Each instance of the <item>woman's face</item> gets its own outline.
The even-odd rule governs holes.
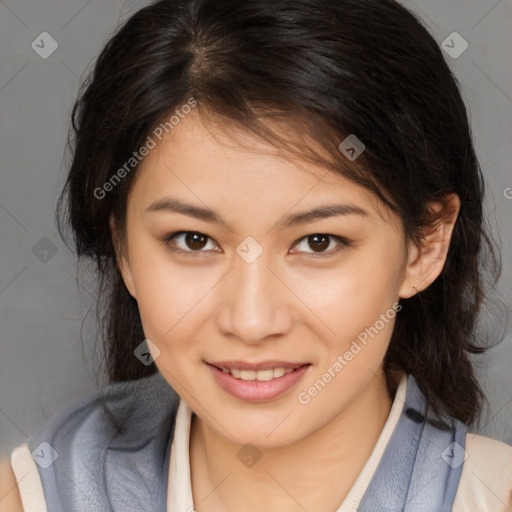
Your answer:
[[[252,442],[261,447],[285,446],[308,436],[333,420],[377,378],[383,384],[382,363],[392,331],[398,298],[411,287],[404,277],[407,263],[406,248],[400,222],[370,192],[326,170],[278,156],[275,149],[240,132],[253,150],[241,146],[214,128],[206,129],[197,111],[182,120],[143,160],[128,200],[127,223],[127,257],[120,261],[126,286],[137,301],[146,337],[152,342],[156,365],[164,377],[212,430],[236,443]],[[236,374],[243,364],[260,365],[270,371]],[[213,368],[211,364],[231,366],[236,376]],[[290,370],[300,365],[308,365],[281,376],[280,366]],[[182,234],[164,242],[173,232],[194,232]],[[170,206],[180,204],[181,212]]]

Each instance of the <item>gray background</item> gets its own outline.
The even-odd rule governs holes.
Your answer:
[[[94,281],[90,273],[80,272],[77,286],[75,258],[67,249],[57,233],[53,218],[56,201],[65,177],[66,167],[63,157],[71,109],[82,78],[119,22],[142,2],[116,2],[112,0],[0,0],[0,241],[0,453],[7,454],[69,401],[95,389],[101,384],[94,372],[102,355],[94,347],[96,325],[93,314],[87,314],[93,301]],[[462,48],[456,39],[452,44],[449,35],[456,31],[468,42],[469,48],[457,58],[444,54],[459,80],[464,98],[470,112],[477,153],[488,182],[487,217],[496,233],[501,235],[504,267],[498,290],[510,300],[512,279],[510,226],[505,225],[512,213],[512,180],[510,166],[512,131],[511,121],[512,105],[511,74],[512,5],[506,0],[416,0],[403,3],[421,17],[441,46],[444,40],[456,50]],[[479,375],[490,400],[490,407],[477,431],[512,444],[512,336],[509,330],[504,342],[481,357]],[[58,43],[57,51],[43,59],[31,46],[33,41],[43,46],[39,35],[47,31]],[[83,347],[81,343],[81,325],[84,318]],[[45,52],[50,48],[49,40],[45,39]]]

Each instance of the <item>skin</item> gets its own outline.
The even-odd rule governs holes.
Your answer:
[[[10,464],[10,458],[4,455],[0,456],[0,512],[23,512],[23,506],[16,478]]]
[[[459,205],[457,196],[451,196],[452,213],[426,235],[421,247],[405,242],[401,222],[372,193],[343,178],[279,152],[271,146],[233,127],[228,135],[221,125],[204,123],[199,112],[194,110],[144,158],[128,200],[126,238],[123,242],[112,219],[112,228],[118,247],[118,264],[129,293],[137,300],[146,337],[161,351],[155,361],[160,372],[194,411],[190,437],[191,480],[195,508],[201,511],[334,510],[342,503],[370,455],[389,414],[394,392],[386,384],[382,363],[394,325],[393,319],[305,406],[296,397],[318,380],[366,327],[372,326],[393,304],[429,286],[442,270]],[[232,359],[256,362],[271,359],[312,363],[303,377],[292,389],[270,401],[253,403],[235,398],[218,386],[205,362]],[[364,210],[366,215],[341,215],[280,229],[276,223],[286,215],[326,204],[350,203]],[[216,211],[222,222],[209,222],[171,211],[145,212],[149,205],[165,196]],[[254,238],[264,251],[254,262],[248,264],[235,250],[248,235]],[[257,446],[262,456],[255,466],[245,467],[236,454],[248,441]],[[165,244],[165,237],[176,231],[196,231],[208,237],[202,245],[188,245],[182,235]],[[341,236],[350,241],[347,247],[330,238],[330,244],[316,249],[310,236],[318,233]],[[169,250],[173,245],[189,253],[182,254]]]

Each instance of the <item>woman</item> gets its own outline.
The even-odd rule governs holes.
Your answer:
[[[25,510],[80,511],[301,511],[503,511],[512,505],[512,447],[467,431],[478,417],[484,400],[469,357],[484,350],[475,328],[484,293],[478,257],[488,247],[485,263],[496,271],[497,264],[482,221],[483,181],[473,147],[466,111],[455,80],[433,38],[405,8],[390,0],[224,1],[164,0],[138,11],[108,42],[74,110],[73,161],[59,207],[61,226],[69,220],[77,254],[95,259],[103,298],[108,386],[69,405],[10,455],[15,481]]]

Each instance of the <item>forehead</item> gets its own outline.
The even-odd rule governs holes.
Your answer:
[[[280,203],[287,209],[343,200],[365,205],[367,209],[384,219],[389,219],[389,211],[372,192],[348,179],[341,174],[318,164],[314,164],[273,145],[233,124],[227,125],[218,120],[212,123],[204,119],[197,111],[193,111],[182,119],[169,133],[165,133],[141,163],[131,193],[132,201],[141,206],[167,194],[184,197],[209,204],[217,204],[221,209],[241,202],[264,206],[271,197],[273,204]],[[268,123],[275,132],[292,140],[297,138],[290,128],[276,123]],[[304,139],[301,143],[313,145],[319,155],[326,152],[312,141]]]

